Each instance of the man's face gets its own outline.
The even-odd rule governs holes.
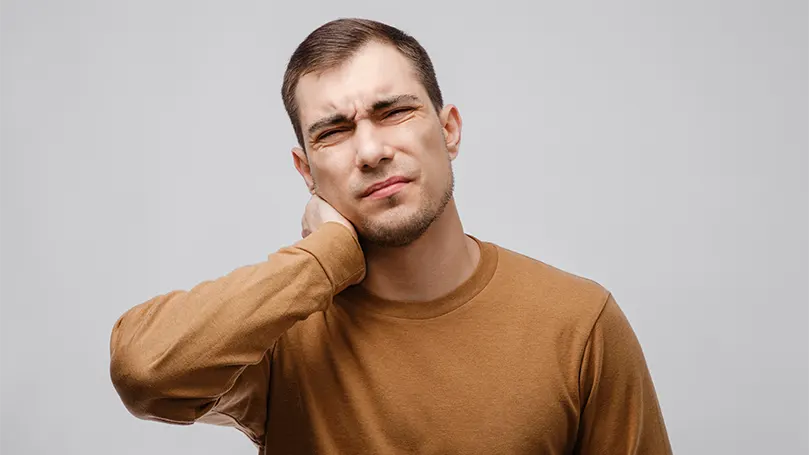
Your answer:
[[[315,192],[333,206],[355,226],[362,240],[381,246],[403,246],[419,238],[441,213],[452,197],[453,181],[451,162],[458,153],[461,124],[457,109],[450,105],[436,112],[410,61],[390,45],[369,43],[339,68],[317,74],[311,73],[301,78],[295,92],[306,151],[295,150],[296,166]],[[392,182],[397,182],[375,191],[372,186]]]

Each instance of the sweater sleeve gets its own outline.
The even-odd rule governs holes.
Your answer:
[[[217,279],[201,282],[189,290],[176,290],[153,298],[126,311],[113,326],[110,342],[110,374],[114,386],[127,410],[138,418],[177,424],[207,423],[235,427],[244,433],[259,447],[263,446],[268,402],[271,351],[277,339],[294,324],[327,307],[335,295],[361,278],[365,270],[364,256],[358,242],[345,227],[337,223],[326,223],[317,230],[294,245],[277,250],[264,262],[239,268]]]
[[[645,358],[638,340],[628,321],[610,293],[591,332],[584,351],[580,375],[580,419],[577,443],[574,453],[580,455],[608,454],[613,455],[670,455],[672,450],[654,386]]]

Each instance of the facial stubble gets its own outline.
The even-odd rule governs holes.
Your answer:
[[[442,215],[454,192],[454,174],[450,163],[449,168],[449,179],[446,187],[440,198],[431,198],[423,202],[416,212],[400,220],[385,222],[376,222],[365,217],[356,227],[361,244],[373,244],[374,246],[390,248],[407,246],[422,236],[437,218]],[[402,197],[398,193],[387,197],[384,201],[391,210],[402,203]]]

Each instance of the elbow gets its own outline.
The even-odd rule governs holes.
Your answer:
[[[133,416],[145,420],[151,420],[177,424],[191,424],[208,412],[215,404],[216,399],[200,398],[184,398],[188,395],[176,384],[161,377],[159,373],[149,366],[145,360],[129,352],[125,347],[112,352],[110,363],[110,376],[113,386],[125,407]]]
[[[136,417],[143,419],[150,419],[157,417],[154,403],[159,400],[160,392],[160,384],[156,380],[156,376],[136,357],[127,353],[125,347],[112,352],[110,363],[110,376],[113,386],[127,410]]]

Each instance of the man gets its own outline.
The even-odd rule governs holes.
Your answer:
[[[664,454],[672,453],[651,378],[636,336],[610,293],[600,285],[464,233],[453,197],[452,161],[458,156],[462,122],[457,107],[443,102],[430,59],[415,39],[392,27],[368,20],[336,20],[313,31],[291,56],[281,91],[299,143],[292,151],[295,166],[312,194],[302,220],[302,240],[270,255],[267,261],[237,269],[220,278],[158,296],[129,310],[115,324],[111,339],[111,377],[124,404],[136,417],[179,424],[199,422],[233,426],[245,433],[263,453]]]

